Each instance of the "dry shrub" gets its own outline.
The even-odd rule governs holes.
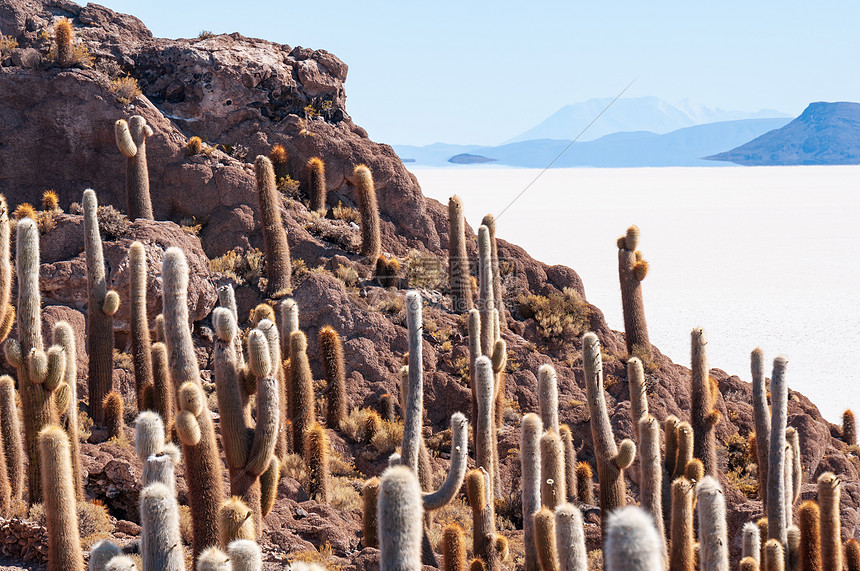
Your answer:
[[[186,545],[191,545],[193,537],[193,524],[190,506],[180,504],[178,507],[179,514],[180,532],[182,542]]]
[[[128,75],[111,80],[109,88],[114,95],[117,101],[123,105],[127,105],[142,94],[141,90],[136,79]]]
[[[89,502],[77,502],[78,523],[82,546],[86,550],[97,541],[109,538],[115,527],[104,504],[97,500]],[[27,519],[46,526],[46,517],[43,504],[39,503],[30,507]]]
[[[341,201],[332,210],[332,214],[334,218],[348,222],[358,224],[360,220],[360,212],[355,208],[343,205]]]
[[[444,528],[450,524],[457,524],[464,529],[465,544],[468,546],[472,545],[473,539],[472,533],[473,527],[472,511],[468,504],[459,496],[441,508],[433,512],[434,516],[434,523],[428,530],[428,537],[432,545],[437,546],[437,553],[442,551],[441,541]]]
[[[129,229],[131,224],[126,215],[118,211],[111,205],[98,206],[97,213],[97,217],[100,231],[106,240],[112,240],[126,236],[130,233]]]
[[[737,433],[728,437],[723,445],[725,447],[727,464],[726,469],[726,477],[733,486],[750,499],[754,499],[758,497],[759,485],[757,474],[757,459],[752,453],[749,439],[742,437]]]
[[[540,335],[545,338],[562,340],[580,336],[589,330],[591,313],[591,307],[584,301],[579,293],[573,288],[564,288],[563,292],[553,292],[547,296],[539,295],[523,295],[518,300],[520,314],[526,318],[534,318]]]
[[[85,411],[78,411],[78,435],[81,442],[87,442],[92,434],[93,421]]]
[[[288,454],[282,459],[281,468],[281,477],[288,476],[300,483],[305,482],[307,476],[307,472],[305,463],[301,456],[297,454]]]
[[[236,249],[228,252],[222,256],[213,259],[209,261],[210,270],[214,273],[222,274],[224,276],[232,279],[238,284],[247,284],[256,285],[262,276],[263,271],[263,253],[258,249],[244,250]]]
[[[339,265],[336,271],[336,276],[348,287],[354,287],[358,285],[359,279],[358,273],[354,268],[349,266]]]
[[[202,140],[199,136],[192,136],[187,142],[185,149],[185,156],[192,156],[200,154],[203,150],[204,146]]]
[[[402,443],[404,426],[401,421],[395,421],[381,420],[381,427],[372,438],[370,444],[381,454],[389,454],[395,451],[398,446]]]
[[[114,368],[118,368],[123,369],[130,372],[133,372],[133,363],[132,356],[128,353],[123,352],[118,349],[114,348],[113,353],[113,360]]]
[[[440,258],[430,253],[420,252],[416,250],[410,250],[404,262],[405,273],[410,288],[423,288],[432,290],[445,291],[449,288],[448,274],[445,267]]]
[[[379,300],[371,309],[381,312],[389,318],[394,324],[405,325],[406,316],[405,301],[405,296],[401,295],[396,291],[383,290]]]
[[[0,60],[7,58],[11,56],[12,51],[18,47],[18,43],[13,37],[0,34]]]
[[[337,450],[332,450],[329,461],[330,472],[332,476],[338,476],[350,478],[359,478],[363,479],[364,475],[358,470],[356,468],[351,460],[345,459]]]
[[[333,477],[331,483],[331,487],[329,503],[333,507],[342,511],[349,512],[356,512],[361,513],[363,505],[363,501],[360,492],[356,489],[356,485],[360,486],[363,481],[344,477]]]
[[[294,179],[292,179],[288,174],[277,179],[276,185],[278,190],[285,196],[289,198],[296,198],[299,193],[300,183]]]
[[[320,565],[328,571],[341,571],[342,567],[330,560],[334,558],[332,546],[328,541],[325,544],[319,547],[319,550],[308,550],[293,552],[287,557],[290,563],[300,562],[309,563],[314,563]]]

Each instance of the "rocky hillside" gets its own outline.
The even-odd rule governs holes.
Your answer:
[[[150,322],[160,312],[162,248],[181,246],[193,268],[189,299],[198,358],[206,381],[211,378],[213,334],[209,315],[216,302],[215,287],[229,282],[235,287],[241,317],[266,300],[259,250],[263,245],[252,161],[279,143],[288,150],[287,173],[296,184],[285,185],[284,216],[294,263],[294,298],[299,306],[314,378],[324,377],[316,336],[322,326],[331,325],[344,337],[350,409],[379,408],[383,395],[398,395],[398,372],[407,349],[403,296],[407,288],[418,288],[424,298],[425,431],[438,481],[445,477],[449,416],[458,411],[470,412],[466,319],[452,311],[447,286],[448,208],[423,196],[420,187],[389,146],[372,142],[346,111],[344,86],[348,66],[330,53],[229,34],[183,41],[155,38],[138,19],[93,4],[83,7],[60,0],[1,0],[0,31],[7,41],[0,55],[0,189],[12,208],[24,202],[39,204],[44,190],[55,189],[67,214],[50,215],[42,225],[41,286],[49,324],[63,318],[74,325],[78,339],[78,395],[87,395],[83,234],[79,204],[84,188],[95,188],[101,204],[125,212],[125,161],[115,145],[114,121],[137,114],[144,116],[154,132],[146,144],[156,222],[134,221],[104,207],[100,216],[109,285],[120,293],[123,307],[129,307],[127,248],[133,239],[147,244]],[[584,388],[580,334],[594,330],[603,345],[609,413],[617,439],[632,436],[630,393],[626,377],[624,334],[609,330],[598,307],[587,305],[583,284],[573,269],[539,263],[516,245],[499,240],[505,296],[504,337],[508,347],[505,423],[499,431],[501,476],[510,496],[500,499],[500,528],[511,542],[510,567],[522,565],[522,517],[519,506],[519,421],[522,413],[537,410],[537,370],[551,362],[559,373],[560,419],[571,426],[579,459],[595,464]],[[330,432],[338,498],[326,506],[308,498],[300,462],[281,480],[276,507],[264,522],[263,551],[269,569],[291,558],[319,558],[345,569],[377,569],[378,550],[362,547],[360,486],[364,479],[381,473],[394,443],[366,442],[356,429]],[[761,503],[755,497],[755,468],[746,438],[753,429],[750,384],[714,368],[709,373],[719,385],[716,406],[723,419],[717,426],[721,475],[729,502],[729,538],[736,561],[742,523],[761,516]],[[87,496],[105,503],[111,518],[102,533],[130,546],[138,537],[141,463],[126,445],[101,441],[97,430],[82,447]],[[837,427],[827,424],[805,396],[790,392],[788,421],[800,433],[805,498],[814,497],[814,478],[830,469],[843,478],[842,533],[846,540],[857,532],[860,489],[854,455],[846,454]],[[358,204],[352,174],[356,164],[369,166],[380,202],[383,250],[401,261],[398,287],[385,289],[373,278],[373,266],[358,254],[360,235],[349,208]],[[690,372],[654,350],[646,378],[651,413],[660,420],[671,414],[688,420],[691,405]],[[0,522],[0,552],[21,559],[42,560],[39,525],[24,518]],[[76,67],[60,68],[51,60],[51,30],[58,17],[69,17],[90,57]],[[114,380],[128,403],[127,420],[134,419],[134,385],[128,362],[128,316],[121,312],[114,321],[117,337]],[[325,160],[329,210],[324,218],[307,210],[307,160],[315,155]],[[462,497],[436,517],[429,536],[437,540],[442,523],[470,519]],[[598,548],[599,516],[586,524],[591,549]],[[135,79],[143,94],[127,95],[120,86],[124,77]],[[633,502],[639,498],[635,465],[627,491]],[[475,233],[467,226],[469,256],[476,256]],[[194,135],[204,140],[199,153],[188,144]],[[179,476],[180,502],[186,501],[187,485]],[[20,527],[35,526],[22,541]]]

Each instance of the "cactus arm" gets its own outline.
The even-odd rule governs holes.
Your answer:
[[[610,461],[615,465],[617,469],[622,470],[629,468],[632,464],[635,458],[636,452],[636,447],[633,441],[629,439],[625,439],[620,444],[618,448],[618,454]]]
[[[467,466],[467,457],[468,447],[467,443],[468,431],[468,422],[462,413],[455,413],[451,418],[452,439],[449,470],[445,481],[437,491],[423,494],[423,503],[425,511],[431,511],[445,506],[454,498],[461,488]]]
[[[115,122],[115,134],[117,146],[122,154],[127,158],[133,158],[137,153],[137,147],[130,133],[128,124],[125,120],[121,119]]]
[[[136,151],[132,157],[123,152],[127,158],[126,191],[129,219],[134,220],[140,218],[154,220],[152,208],[146,150],[146,138],[152,135],[153,131],[146,123],[145,118],[139,115],[130,117],[128,128],[130,136],[135,144]],[[117,139],[119,144],[119,132]]]

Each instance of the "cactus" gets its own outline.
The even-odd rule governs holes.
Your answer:
[[[327,188],[326,184],[325,167],[324,163],[320,157],[312,157],[307,163],[310,193],[310,201],[309,210],[325,213],[326,209]]]
[[[564,450],[564,455],[565,485],[568,503],[577,500],[577,491],[578,487],[576,470],[577,462],[577,455],[573,440],[573,436],[570,428],[566,423],[559,426],[559,433],[561,437]]]
[[[378,413],[382,420],[391,421],[395,421],[395,414],[393,396],[389,393],[384,393],[379,398],[379,411]]]
[[[841,488],[841,480],[831,472],[825,472],[818,477],[818,499],[820,510],[821,532],[821,554],[822,568],[828,571],[841,571],[843,559],[841,540],[840,504]]]
[[[768,532],[768,539],[777,539],[784,548],[787,544],[787,530],[788,524],[785,509],[785,500],[786,494],[784,473],[785,469],[785,456],[786,442],[785,435],[787,416],[787,387],[785,379],[787,360],[781,356],[774,360],[773,371],[770,384],[772,412],[768,456],[770,464],[768,471],[768,489],[767,496],[769,500],[767,504]]]
[[[470,417],[473,423],[477,420],[478,413],[475,371],[475,363],[478,357],[482,355],[481,348],[481,321],[479,309],[474,308],[469,311],[468,320],[469,354],[469,384],[471,388],[471,413]]]
[[[64,374],[65,360],[60,347],[52,347],[47,354],[43,351],[39,283],[39,236],[35,221],[28,218],[19,221],[16,229],[18,297],[18,340],[7,339],[5,346],[7,360],[17,371],[23,415],[28,459],[28,500],[31,505],[42,501],[42,479],[40,467],[38,433],[48,424],[57,424],[58,416],[54,400],[54,393]]]
[[[583,337],[583,358],[585,370],[585,382],[591,420],[591,428],[597,465],[600,488],[600,503],[602,520],[605,524],[608,516],[614,509],[625,505],[625,484],[623,471],[631,465],[635,456],[635,446],[632,441],[625,439],[620,446],[616,446],[603,392],[603,371],[599,340],[595,334],[588,332]]]
[[[580,502],[587,505],[595,505],[593,491],[593,473],[591,467],[587,462],[583,461],[578,463],[576,468],[577,478],[577,496]]]
[[[54,27],[54,42],[56,50],[56,60],[59,67],[71,67],[74,63],[74,48],[73,44],[74,38],[74,32],[72,24],[69,19],[62,17],[56,23]]]
[[[541,479],[541,502],[543,506],[553,510],[559,505],[565,502],[566,496],[564,470],[564,449],[559,435],[551,428],[540,437]]]
[[[88,567],[89,571],[104,571],[108,563],[114,558],[122,555],[122,549],[108,540],[100,540],[91,546],[89,553],[89,562]]]
[[[544,507],[533,515],[534,532],[536,544],[537,557],[542,571],[559,571],[559,567],[557,543],[555,525],[555,515],[553,511]]]
[[[326,390],[327,402],[327,410],[326,423],[329,428],[339,430],[348,413],[347,409],[345,379],[345,369],[342,344],[338,332],[330,326],[325,326],[320,329],[318,339],[327,386]]]
[[[141,543],[140,548],[143,561],[143,571],[185,571],[184,551],[180,531],[178,504],[173,490],[159,481],[146,486],[141,493],[141,506],[140,510],[141,524]]]
[[[493,310],[496,308],[493,297],[491,242],[489,230],[486,226],[482,225],[478,230],[479,270],[480,300],[480,346],[482,355],[490,355],[495,341],[495,337],[493,317]]]
[[[766,512],[767,500],[768,469],[769,465],[768,458],[771,418],[767,398],[767,390],[765,385],[764,362],[763,352],[759,347],[751,352],[751,371],[753,395],[752,395],[755,425],[757,459],[759,486],[759,496]]]
[[[692,359],[691,374],[692,400],[691,411],[691,423],[694,434],[694,456],[702,461],[707,475],[715,476],[717,470],[716,445],[714,429],[720,418],[720,414],[714,407],[714,388],[709,373],[706,348],[707,342],[702,328],[695,328],[691,334]]]
[[[281,198],[277,190],[273,168],[270,161],[267,157],[260,155],[255,159],[255,168],[258,197],[264,242],[266,265],[266,275],[268,279],[267,292],[270,297],[275,298],[282,297],[291,291],[291,262],[289,245],[286,232],[281,217]]]
[[[521,462],[522,507],[525,561],[525,571],[538,571],[539,565],[536,556],[536,551],[533,522],[533,514],[541,508],[541,468],[540,439],[543,428],[540,417],[532,412],[523,416],[521,424],[520,456]]]
[[[140,571],[134,559],[128,556],[120,555],[111,559],[104,568],[104,571]]]
[[[274,321],[274,312],[272,311],[271,319],[262,319],[257,323],[256,328],[263,333],[266,339],[272,368],[272,375],[277,381],[279,417],[279,424],[277,428],[277,438],[275,446],[275,454],[278,458],[285,457],[293,445],[287,443],[292,440],[286,433],[293,428],[287,426],[288,419],[288,388],[287,373],[282,356],[279,330]],[[254,377],[248,374],[250,372],[247,367],[243,369],[245,361],[238,355],[242,352],[238,349],[237,360],[237,369],[243,374],[246,385],[243,395],[246,411],[246,417],[250,412],[250,395],[256,393],[257,387]]]
[[[330,476],[329,464],[330,444],[325,428],[316,423],[307,431],[305,446],[309,476],[308,481],[308,495],[323,504],[328,504],[329,500]]]
[[[622,295],[622,303],[626,345],[629,354],[647,358],[651,357],[651,350],[644,311],[641,283],[647,273],[648,265],[641,257],[641,253],[636,249],[639,241],[639,229],[635,226],[630,226],[627,231],[626,235],[618,239],[618,248],[619,276]]]
[[[631,407],[631,414],[636,444],[641,445],[639,433],[639,426],[640,420],[648,415],[648,402],[647,398],[644,374],[644,369],[641,360],[635,357],[631,357],[627,363],[627,372],[629,387]]]
[[[860,542],[853,538],[850,538],[845,544],[845,549],[846,567],[847,571],[860,571]]]
[[[503,298],[496,234],[496,222],[493,214],[486,214],[482,220],[481,225],[486,226],[489,232],[492,275],[493,297],[493,306],[498,312],[498,320],[497,327],[501,330],[506,328],[505,310]]]
[[[788,441],[788,433],[794,429],[788,428],[786,432],[785,460],[784,461],[785,469],[783,474],[784,484],[784,511],[787,526],[790,526],[793,520],[794,490],[794,480],[793,476],[794,468],[794,451],[791,445]],[[791,550],[786,547],[788,553]]]
[[[448,504],[458,494],[463,482],[467,466],[467,455],[468,423],[463,413],[454,413],[451,418],[452,441],[451,445],[449,470],[445,480],[438,490],[431,492],[423,492],[423,505],[426,512],[438,509]]]
[[[488,570],[498,570],[499,566],[498,555],[493,546],[495,534],[495,513],[490,494],[492,487],[490,475],[483,469],[476,469],[468,472],[465,481],[468,501],[473,513],[473,554],[482,560]]]
[[[694,444],[694,431],[688,422],[680,422],[677,426],[677,436],[678,450],[673,478],[677,478],[685,475],[686,467],[693,458]]]
[[[65,321],[59,321],[54,325],[53,334],[53,343],[63,348],[65,366],[64,371],[63,382],[58,388],[58,392],[63,386],[67,387],[69,403],[64,427],[70,439],[71,458],[73,470],[73,475],[76,497],[80,502],[85,500],[80,454],[80,440],[78,428],[77,364],[77,354],[74,333],[70,324]]]
[[[21,439],[21,433],[18,410],[16,404],[16,393],[13,379],[7,375],[3,375],[0,379],[0,433],[2,433],[3,450],[7,476],[11,487],[11,498],[18,500],[22,498],[25,481],[23,455],[24,448]],[[76,474],[76,479],[80,480],[80,474]]]
[[[742,529],[742,558],[752,558],[758,565],[761,555],[761,536],[757,525],[753,522],[747,522]]]
[[[138,398],[138,409],[142,410],[140,403],[143,387],[153,384],[153,371],[152,354],[146,304],[147,275],[146,254],[142,243],[136,241],[131,244],[129,251],[130,290],[129,295],[131,303],[131,346],[136,389],[136,394]]]
[[[662,549],[666,560],[665,531],[662,504],[662,485],[663,473],[660,456],[660,431],[659,422],[649,414],[639,420],[638,428],[639,440],[639,449],[641,469],[640,488],[641,506],[651,514],[663,545]]]
[[[664,431],[665,453],[664,465],[666,472],[670,478],[675,474],[675,468],[678,456],[678,426],[680,421],[675,415],[668,415],[664,421]]]
[[[154,330],[153,328],[155,342],[165,342],[164,317],[163,313],[157,315],[155,321]]]
[[[604,548],[604,566],[609,571],[662,571],[665,567],[661,539],[648,513],[639,507],[632,506],[621,508],[612,513],[607,520],[608,528]],[[703,566],[703,570],[710,568]]]
[[[765,543],[764,552],[764,569],[767,571],[785,571],[785,552],[782,543],[777,539],[772,538]]]
[[[800,566],[800,532],[798,527],[794,526],[790,526],[787,531],[788,545],[786,552],[786,568],[792,571],[803,571]]]
[[[790,427],[786,429],[786,437],[787,445],[792,451],[792,456],[791,469],[786,471],[791,474],[792,489],[793,493],[790,499],[792,505],[800,499],[801,487],[803,479],[802,456],[799,439],[799,434],[795,428]]]
[[[557,506],[555,513],[555,522],[556,544],[558,550],[560,571],[587,571],[588,558],[586,550],[582,515],[578,507],[568,503]]]
[[[175,396],[176,388],[171,378],[166,344],[158,342],[152,345],[150,350],[153,368],[153,409],[161,416],[166,427],[171,427],[174,421],[175,411]]]
[[[697,458],[693,458],[688,462],[684,471],[684,476],[693,483],[698,483],[705,477],[705,473],[703,463]]]
[[[381,252],[381,239],[380,220],[376,192],[370,169],[364,165],[357,165],[354,170],[353,176],[359,205],[362,242],[360,251],[361,255],[371,260],[376,260]]]
[[[443,571],[466,571],[466,548],[463,528],[454,522],[445,526],[442,537],[443,567]]]
[[[98,206],[95,191],[89,189],[83,193],[85,248],[87,271],[88,304],[87,333],[87,352],[89,356],[88,378],[90,413],[95,423],[101,426],[105,421],[103,412],[98,405],[103,402],[106,396],[113,389],[113,351],[114,347],[113,316],[119,305],[119,297],[117,293],[107,288],[107,278],[97,215]]]
[[[768,538],[768,522],[766,517],[763,517],[756,521],[756,523],[760,534],[761,554],[759,559],[763,566],[764,558],[764,554],[765,544]]]
[[[260,571],[262,568],[262,554],[260,546],[256,542],[245,539],[239,539],[230,543],[227,548],[229,558],[232,565],[232,571]]]
[[[124,404],[122,398],[119,393],[115,391],[110,391],[104,398],[102,405],[104,423],[107,429],[108,437],[117,439],[121,441],[124,439]]]
[[[181,453],[175,444],[169,443],[159,452],[148,457],[144,462],[142,481],[144,487],[156,482],[163,484],[175,495],[175,466],[180,461]]]
[[[404,428],[401,450],[402,463],[417,473],[423,414],[423,362],[422,331],[423,327],[422,314],[422,299],[419,293],[415,291],[409,291],[406,297],[408,349],[409,353],[406,390],[402,392],[404,400],[403,404]],[[476,459],[478,454],[476,445]]]
[[[740,562],[739,571],[760,571],[759,562],[751,557],[744,557]]]
[[[163,451],[165,443],[165,435],[164,426],[161,418],[158,414],[151,411],[145,411],[138,414],[134,424],[134,443],[135,453],[142,462],[145,462],[147,458]]]
[[[847,409],[843,414],[842,421],[842,439],[847,445],[852,446],[857,445],[857,435],[854,414],[851,409]]]
[[[819,505],[813,501],[804,501],[798,509],[798,520],[800,531],[800,567],[805,571],[822,571],[821,546],[821,538],[820,533],[821,525]]]
[[[557,375],[555,369],[549,364],[542,364],[538,371],[538,401],[541,418],[544,427],[548,430],[559,431],[558,407],[558,396]]]
[[[693,551],[694,534],[693,527],[693,485],[685,478],[681,477],[673,481],[671,488],[672,504],[672,510],[670,527],[671,533],[669,567],[670,571],[693,571],[695,566]]]
[[[244,539],[253,540],[259,535],[259,530],[255,530],[253,510],[246,505],[239,497],[233,496],[222,504],[219,511],[219,529],[220,545],[225,548],[233,541],[239,539]]]
[[[471,287],[468,255],[466,245],[464,211],[462,200],[455,195],[449,199],[448,208],[449,234],[449,277],[453,311],[458,314],[470,311],[474,304]]]
[[[228,556],[221,550],[214,546],[208,548],[201,553],[195,567],[196,571],[233,571],[231,562]]]
[[[44,508],[48,533],[48,562],[50,571],[82,571],[84,567],[78,524],[74,486],[71,474],[70,448],[68,435],[59,426],[47,426],[38,435],[39,444]]]
[[[382,476],[379,488],[377,527],[379,531],[380,549],[380,571],[414,571],[421,568],[421,545],[423,529],[423,510],[420,489],[415,471],[406,466],[394,466],[387,469]]]
[[[127,159],[126,174],[126,194],[129,219],[133,221],[139,218],[154,220],[150,192],[149,177],[146,154],[146,139],[153,135],[152,128],[147,125],[145,118],[139,115],[131,116],[128,123],[123,120],[118,120],[115,125],[115,131],[118,148]]]
[[[493,447],[497,444],[495,424],[493,410],[494,406],[492,365],[489,358],[482,356],[476,360],[476,387],[478,406],[478,415],[475,425],[475,458],[476,466],[485,468],[493,480],[495,471]],[[494,494],[493,490],[488,491],[492,499]]]
[[[728,548],[728,538],[726,520],[726,505],[722,487],[716,479],[710,476],[705,476],[696,486],[700,543],[699,557],[702,571],[729,571]]]
[[[293,331],[290,336],[290,369],[291,379],[290,384],[292,391],[290,405],[293,409],[292,417],[293,433],[293,444],[296,453],[303,454],[305,433],[315,421],[315,411],[313,381],[306,352],[307,342],[305,335],[302,331]]]
[[[362,489],[362,498],[363,502],[362,521],[363,543],[364,547],[378,547],[377,520],[377,504],[380,482],[379,478],[374,477],[366,481]]]
[[[0,194],[0,342],[5,340],[11,330],[15,317],[15,310],[10,301],[11,296],[12,274],[10,248],[10,225],[8,207],[4,196]]]

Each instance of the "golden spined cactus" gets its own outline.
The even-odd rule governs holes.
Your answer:
[[[618,239],[618,250],[619,274],[622,296],[622,304],[626,345],[629,354],[645,358],[651,358],[651,349],[645,317],[641,283],[647,274],[648,265],[637,249],[640,235],[638,227],[630,226],[625,235]]]
[[[860,571],[860,542],[853,538],[850,538],[845,544],[846,571]]]
[[[595,505],[595,501],[593,491],[593,472],[589,463],[584,461],[578,463],[576,468],[577,476],[577,495],[580,502],[587,505]]]
[[[327,426],[335,430],[339,430],[348,413],[345,379],[346,375],[342,342],[338,333],[332,326],[324,326],[319,331],[318,340],[326,382],[327,409],[326,422]]]
[[[21,438],[22,432],[20,426],[18,409],[16,403],[17,394],[13,379],[7,375],[3,375],[0,379],[0,431],[2,435],[4,459],[7,475],[11,488],[11,499],[21,500],[26,482],[24,468],[24,448]]]
[[[54,325],[53,334],[53,344],[62,347],[65,363],[63,381],[58,387],[57,394],[65,387],[68,394],[68,403],[65,418],[63,425],[69,435],[74,484],[77,499],[83,502],[85,498],[80,455],[80,440],[78,428],[78,405],[77,382],[77,356],[75,336],[72,326],[67,321],[59,321]]]
[[[80,541],[74,486],[71,474],[72,470],[68,435],[59,426],[49,426],[40,431],[38,438],[39,444],[44,508],[48,533],[48,555],[50,571],[83,571],[84,567],[83,554]]]
[[[400,281],[399,275],[401,266],[396,257],[392,256],[390,257],[382,254],[377,257],[374,270],[374,275],[375,279],[380,286],[384,288],[398,288]]]
[[[843,561],[841,534],[840,505],[841,489],[841,480],[831,472],[827,472],[818,477],[818,499],[820,510],[821,532],[821,551],[822,569],[829,571],[842,571]]]
[[[312,157],[307,164],[310,194],[310,210],[323,213],[327,210],[326,204],[327,194],[325,167],[323,160],[319,157]]]
[[[574,445],[572,432],[570,428],[566,423],[559,426],[559,433],[561,437],[564,449],[565,477],[565,485],[568,502],[576,502],[578,486],[576,476],[577,456],[576,449]]]
[[[292,269],[289,245],[281,215],[282,201],[276,187],[275,177],[271,161],[266,157],[261,155],[255,159],[255,168],[260,215],[262,223],[266,263],[266,275],[268,279],[267,292],[270,297],[275,298],[285,297],[291,290],[291,275]]]
[[[379,486],[380,482],[379,478],[375,477],[366,481],[362,489],[362,500],[363,504],[362,517],[362,526],[363,538],[362,543],[364,547],[378,547],[377,518],[377,504],[379,492]]]
[[[663,431],[665,450],[664,466],[667,475],[671,478],[675,472],[675,465],[677,461],[678,453],[678,425],[680,421],[675,415],[670,415],[665,418],[663,425]]]
[[[759,562],[755,559],[751,557],[743,557],[740,562],[739,571],[760,571]]]
[[[119,306],[119,295],[113,289],[109,291],[97,214],[98,205],[95,192],[88,188],[83,195],[84,225],[84,241],[87,272],[88,308],[87,331],[87,351],[89,358],[88,379],[90,412],[94,422],[99,425],[103,425],[105,421],[102,409],[98,406],[113,389],[113,356],[114,342],[113,317]]]
[[[471,286],[468,252],[466,246],[464,210],[462,201],[459,196],[454,195],[449,199],[448,208],[449,236],[449,280],[451,289],[452,305],[453,311],[457,313],[465,313],[471,310],[474,305]]]
[[[693,499],[695,492],[693,484],[685,478],[681,477],[673,482],[671,488],[672,505],[671,507],[669,567],[670,571],[694,571],[696,565],[693,550],[694,536],[693,519]]]
[[[550,429],[540,437],[541,479],[541,502],[543,506],[553,510],[559,505],[566,501],[566,497],[564,469],[564,449],[559,435],[554,430]]]
[[[141,242],[135,241],[129,246],[129,256],[131,320],[131,347],[136,389],[136,394],[139,401],[144,387],[153,384],[153,368],[150,335],[147,313],[146,296],[148,274],[145,249]],[[138,402],[138,410],[143,409]]]
[[[149,178],[146,154],[146,139],[153,135],[153,129],[148,126],[144,117],[139,115],[133,115],[127,124],[125,120],[118,120],[115,124],[115,135],[117,144],[120,151],[127,159],[126,172],[126,194],[129,220],[135,220],[141,218],[150,220],[154,219],[151,202]]]
[[[771,418],[770,409],[768,404],[763,351],[759,348],[752,350],[751,357],[752,394],[756,440],[757,469],[759,484],[759,495],[765,511],[767,506],[768,474],[769,465],[768,458]]]
[[[4,196],[0,194],[0,342],[5,340],[11,330],[15,316],[15,310],[10,301],[12,281],[12,273],[10,249],[10,233],[11,227],[7,202]]]
[[[847,409],[843,414],[842,421],[842,439],[847,445],[852,446],[857,444],[857,434],[854,414],[851,409]]]
[[[533,521],[536,544],[537,557],[541,571],[560,571],[555,524],[555,516],[554,511],[546,507],[544,507],[533,515]]]
[[[242,539],[256,540],[257,536],[254,524],[253,512],[239,497],[233,496],[222,504],[219,513],[219,527],[220,545],[225,549],[233,540]]]
[[[452,523],[445,526],[442,538],[443,571],[467,571],[467,559],[466,546],[463,528],[456,523]]]
[[[782,544],[776,539],[770,539],[765,543],[764,552],[764,569],[767,571],[786,571],[785,562],[785,551]],[[839,569],[841,569],[841,557],[840,560],[840,565]]]
[[[125,439],[124,430],[125,426],[124,421],[124,404],[121,395],[115,391],[111,391],[103,398],[102,405],[104,422],[108,432],[108,437],[122,441]]]
[[[484,562],[486,569],[491,571],[499,569],[498,555],[494,547],[494,539],[496,534],[495,521],[495,511],[491,499],[492,481],[488,473],[483,469],[476,469],[468,472],[465,479],[467,498],[473,514],[473,554]]]
[[[357,165],[354,170],[353,176],[358,200],[360,215],[362,242],[360,251],[361,255],[371,260],[375,260],[381,252],[381,240],[380,219],[376,191],[370,169],[365,165]]]
[[[61,67],[71,67],[74,63],[74,29],[71,21],[67,18],[63,17],[58,20],[54,26],[54,46],[56,50],[56,58],[57,64]]]
[[[692,402],[691,409],[691,423],[695,437],[694,444],[694,456],[702,461],[707,475],[715,476],[717,469],[715,427],[720,419],[720,413],[715,409],[714,392],[709,372],[706,347],[707,341],[704,332],[701,328],[695,328],[691,334],[691,354],[692,358],[691,375]]]
[[[293,409],[292,419],[293,431],[293,444],[296,453],[304,455],[305,432],[315,423],[315,403],[313,385],[313,380],[307,355],[307,340],[305,334],[301,331],[296,331],[290,334],[290,370],[291,378],[290,385],[292,392],[290,396],[290,405]]]
[[[308,482],[308,495],[312,498],[316,499],[319,503],[328,504],[329,500],[330,480],[329,458],[330,454],[330,444],[326,429],[316,422],[307,432],[305,447],[309,475]]]
[[[704,464],[698,458],[694,458],[688,461],[684,471],[684,477],[694,483],[700,482],[705,476]]]

